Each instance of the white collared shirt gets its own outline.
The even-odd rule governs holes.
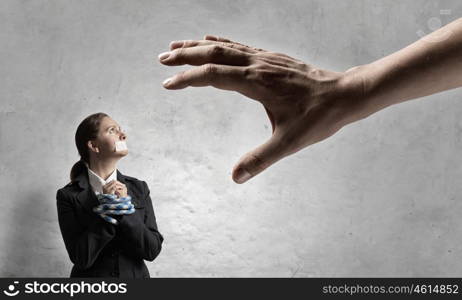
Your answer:
[[[92,188],[96,195],[104,193],[103,192],[103,186],[113,180],[117,180],[117,169],[114,170],[109,177],[105,180],[98,175],[90,169],[87,164],[88,175],[89,179],[89,182]]]

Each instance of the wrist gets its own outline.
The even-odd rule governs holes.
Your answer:
[[[372,97],[370,71],[371,66],[366,64],[353,67],[342,73],[337,86],[339,93],[336,100],[339,101],[343,118],[340,120],[343,126],[365,118],[381,109],[381,108],[373,104]]]

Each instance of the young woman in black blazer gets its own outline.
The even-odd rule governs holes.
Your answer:
[[[71,182],[64,187],[58,190],[56,195],[59,224],[66,248],[73,265],[70,277],[108,277],[131,278],[149,278],[150,276],[144,260],[153,261],[160,253],[163,240],[162,236],[158,230],[149,189],[145,181],[121,174],[116,168],[117,162],[129,153],[127,149],[120,150],[115,147],[117,142],[124,142],[127,138],[116,122],[104,113],[96,113],[85,118],[78,127],[75,136],[76,145],[81,158],[73,167],[71,171]],[[95,211],[95,207],[102,207],[99,197],[103,195],[129,200],[127,207],[108,214],[109,210]]]

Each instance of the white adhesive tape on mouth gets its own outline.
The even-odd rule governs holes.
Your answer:
[[[117,141],[115,144],[116,152],[118,151],[122,151],[127,150],[127,145],[125,141]]]

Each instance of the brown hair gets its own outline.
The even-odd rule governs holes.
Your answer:
[[[81,159],[74,164],[70,172],[70,180],[74,181],[77,176],[82,172],[86,170],[85,162],[89,165],[89,154],[87,144],[88,141],[96,138],[98,133],[101,121],[105,117],[109,117],[107,114],[100,112],[91,115],[85,118],[79,125],[76,131],[75,136],[75,143],[79,154]]]

